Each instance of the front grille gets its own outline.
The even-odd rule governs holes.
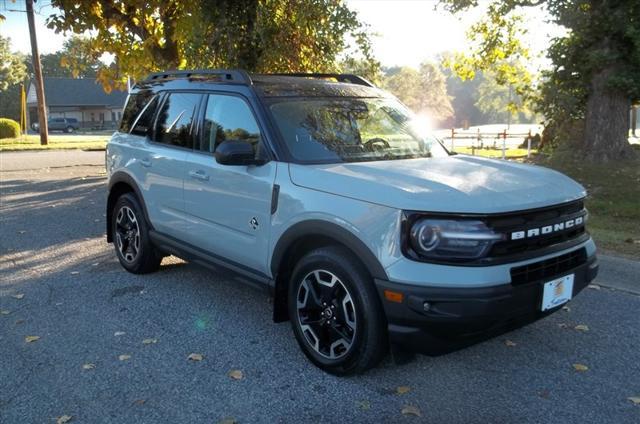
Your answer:
[[[511,269],[511,281],[512,285],[521,285],[547,279],[551,279],[579,266],[587,262],[586,248],[582,248],[553,258],[517,267]]]
[[[587,215],[582,200],[527,212],[511,213],[491,217],[486,223],[495,231],[509,235],[515,231],[526,231],[532,228],[539,228],[568,220],[577,217]],[[507,240],[496,243],[492,248],[488,257],[501,257],[533,251],[572,240],[578,238],[586,232],[584,224],[563,231],[553,232],[547,235],[542,235],[534,237],[515,240]]]

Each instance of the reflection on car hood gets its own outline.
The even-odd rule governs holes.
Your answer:
[[[537,208],[566,202],[584,197],[586,193],[583,187],[565,175],[543,167],[462,155],[448,156],[450,157],[386,161],[313,165],[290,164],[290,175],[292,182],[299,186],[400,209],[439,212],[480,213],[497,213]]]

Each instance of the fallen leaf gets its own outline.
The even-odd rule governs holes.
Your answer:
[[[406,405],[402,408],[401,413],[404,415],[415,415],[413,416],[422,417],[421,412],[417,407],[410,405]]]
[[[133,403],[138,405],[142,405],[146,403],[146,400],[144,399],[137,399],[136,401],[135,399]]]
[[[638,397],[628,397],[627,399],[633,403],[635,405],[640,405],[640,396]]]
[[[0,315],[9,315],[11,312],[7,310],[0,310]]]
[[[635,241],[631,238],[628,238],[623,241],[626,243],[633,244],[634,242]]]
[[[75,275],[79,274],[79,271],[73,271],[69,274],[74,275]]]
[[[558,326],[560,328],[567,328],[568,326],[567,324],[563,323],[559,323]]]
[[[24,323],[26,321],[23,319],[19,319],[15,321],[15,325],[19,325]]]
[[[544,399],[549,399],[550,395],[550,392],[546,389],[539,392],[539,396]]]
[[[396,393],[400,395],[405,394],[411,391],[411,388],[408,386],[400,386],[396,388]]]
[[[219,421],[218,420],[218,424],[237,424],[237,420],[234,418],[228,417],[230,418],[225,418]]]
[[[150,344],[154,344],[158,342],[158,340],[154,338],[147,338],[142,341],[142,343],[146,345]]]
[[[27,232],[24,230],[20,230],[16,233],[20,234],[24,234]]]
[[[24,298],[25,295],[23,294],[17,294],[10,296],[16,299],[20,299]]]
[[[228,376],[233,379],[235,380],[239,380],[243,379],[244,376],[242,371],[240,370],[232,370],[228,372]]]
[[[59,417],[58,417],[56,421],[56,424],[63,424],[67,423],[71,421],[73,417],[68,415],[63,415]]]
[[[191,353],[188,357],[187,359],[193,361],[202,361],[204,357],[202,354],[196,353]]]
[[[364,400],[362,401],[357,401],[356,404],[360,410],[369,410],[371,405],[370,406],[370,402],[368,400]]]
[[[38,340],[41,338],[38,336],[26,336],[25,338],[25,342],[30,343]]]
[[[573,368],[577,371],[580,372],[584,372],[588,370],[589,369],[587,366],[582,364],[576,363],[577,364],[573,364]]]
[[[95,364],[91,363],[86,363],[81,367],[85,370],[88,370],[95,369]]]
[[[127,333],[120,331],[118,331],[114,333],[114,336],[118,337],[119,336],[125,335]]]
[[[562,309],[563,310],[567,312],[570,312],[571,310],[571,308],[567,306],[563,306]]]
[[[506,340],[505,343],[506,346],[510,347],[514,347],[518,344],[510,340]]]
[[[575,330],[584,332],[589,331],[589,327],[587,325],[579,324],[581,325],[576,325],[574,328]]]
[[[120,361],[125,361],[130,359],[131,357],[131,355],[123,354],[124,355],[119,355],[118,358]]]
[[[95,262],[97,263],[93,263],[92,266],[94,266],[94,267],[99,265],[99,262]]]
[[[598,285],[594,284],[591,284],[587,287],[590,289],[599,290],[602,288]]]

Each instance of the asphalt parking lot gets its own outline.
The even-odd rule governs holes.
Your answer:
[[[237,282],[232,275],[216,273],[174,258],[166,258],[160,272],[144,276],[129,275],[119,265],[104,236],[105,176],[101,153],[0,154],[0,423],[53,423],[65,414],[77,423],[155,423],[280,422],[284,423],[337,422],[533,423],[640,423],[640,406],[628,398],[640,398],[640,296],[629,291],[604,287],[612,278],[632,287],[640,282],[625,263],[606,266],[596,283],[603,287],[587,289],[560,312],[527,327],[449,355],[434,358],[420,356],[401,366],[389,360],[365,375],[347,378],[332,377],[311,366],[297,347],[288,323],[273,324],[269,296]],[[193,353],[202,355],[200,362],[187,359]]]

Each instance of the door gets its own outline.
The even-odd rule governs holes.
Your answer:
[[[138,153],[134,167],[140,171],[143,194],[149,217],[154,228],[161,233],[181,239],[185,237],[185,220],[183,182],[187,153],[191,151],[193,142],[192,129],[197,108],[202,96],[196,93],[173,92],[165,95],[162,101],[157,96],[154,101],[160,105],[154,119],[149,107],[143,114],[134,127],[131,133],[149,134]]]
[[[276,166],[275,161],[259,166],[233,166],[217,164],[213,154],[217,146],[224,140],[242,140],[252,142],[257,156],[262,148],[263,138],[259,126],[249,105],[242,96],[210,94],[206,100],[201,134],[196,140],[194,151],[187,156],[187,167],[184,184],[185,208],[188,218],[187,222],[188,234],[191,243],[227,260],[267,274],[267,256],[269,243],[272,193]]]

